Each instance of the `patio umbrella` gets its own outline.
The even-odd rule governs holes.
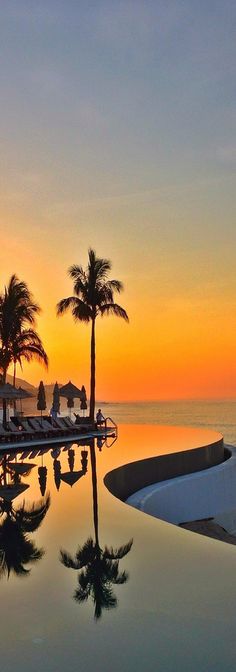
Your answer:
[[[45,390],[44,386],[43,381],[40,381],[37,398],[37,410],[40,410],[41,412],[41,422],[42,420],[42,410],[43,412],[46,408],[46,397]]]
[[[60,412],[60,396],[58,383],[56,381],[53,391],[53,398],[52,409],[55,415],[55,419],[57,417],[57,414],[61,413]]]
[[[67,407],[69,408],[70,418],[71,416],[71,410],[74,406],[74,399],[72,398],[68,398],[67,401]]]
[[[81,395],[82,393],[81,399],[80,408],[83,412],[83,416],[84,416],[84,412],[87,408],[87,400],[86,391],[84,385],[83,385],[81,389]]]
[[[47,478],[47,467],[45,466],[39,466],[38,469],[38,478],[40,489],[42,496],[44,496],[46,490]]]
[[[57,490],[59,490],[60,486],[61,478],[61,465],[59,460],[58,459],[54,459],[53,465],[54,473],[54,479]]]

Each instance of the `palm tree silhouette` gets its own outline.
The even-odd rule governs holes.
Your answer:
[[[48,494],[45,499],[28,507],[24,504],[15,510],[11,502],[1,499],[0,506],[0,515],[2,519],[0,526],[0,579],[5,575],[9,578],[11,572],[18,576],[27,576],[30,571],[26,566],[37,561],[43,557],[44,553],[44,549],[38,549],[34,542],[28,538],[28,534],[32,533],[38,529],[44,519],[50,505],[50,497]]]
[[[74,558],[66,551],[61,549],[60,554],[60,559],[63,565],[68,568],[72,568],[78,571],[78,587],[74,594],[74,599],[80,603],[87,601],[90,595],[94,604],[94,617],[96,621],[101,617],[103,609],[109,610],[117,606],[117,598],[111,586],[126,583],[128,579],[128,573],[125,571],[119,572],[119,561],[130,552],[133,541],[132,539],[126,544],[116,549],[105,546],[104,551],[100,546],[98,528],[98,503],[97,486],[96,463],[96,456],[94,444],[94,439],[90,443],[90,452],[92,476],[93,496],[93,517],[94,521],[95,541],[90,536],[86,541],[82,547],[79,547]]]
[[[15,387],[16,373],[16,367],[18,362],[22,369],[22,358],[29,362],[33,359],[37,360],[41,363],[45,364],[46,368],[48,365],[48,358],[46,353],[43,347],[42,342],[39,336],[35,330],[31,329],[23,329],[16,334],[15,339],[12,345],[12,350],[14,367],[13,380],[13,384]]]
[[[72,309],[72,314],[75,320],[87,323],[91,322],[91,364],[90,387],[90,420],[94,422],[95,400],[95,385],[96,381],[95,370],[95,325],[97,317],[112,314],[122,318],[128,321],[128,317],[126,311],[119,305],[114,302],[114,292],[120,293],[124,287],[119,280],[108,280],[108,275],[111,269],[111,263],[109,260],[97,257],[95,251],[90,248],[88,252],[89,261],[88,266],[85,271],[81,266],[74,265],[70,267],[68,272],[74,283],[74,295],[61,300],[57,305],[57,315],[63,315],[68,309]]]
[[[47,366],[48,359],[40,338],[34,329],[36,322],[36,316],[40,311],[38,304],[34,301],[33,297],[26,283],[18,279],[16,275],[12,275],[8,284],[0,296],[0,368],[2,376],[2,382],[5,383],[8,368],[13,362],[14,366],[14,385],[16,374],[16,366],[18,362],[22,367],[22,359],[30,360],[35,357]],[[3,422],[6,423],[6,400],[3,400]]]

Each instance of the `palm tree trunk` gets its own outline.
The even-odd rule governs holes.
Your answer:
[[[15,389],[16,386],[16,362],[14,359],[14,363],[13,380],[13,385]],[[15,413],[16,411],[16,400],[14,399],[13,401],[14,415],[17,413]]]
[[[90,421],[94,423],[95,403],[95,318],[92,319],[91,340],[91,366],[90,387]]]
[[[7,486],[6,469],[7,459],[6,461],[6,456],[4,456],[3,465],[3,482],[4,486]]]
[[[13,378],[13,386],[16,387],[16,361],[14,361],[14,365]]]
[[[91,469],[92,473],[93,500],[93,516],[94,520],[95,542],[96,546],[99,550],[98,526],[98,504],[97,485],[96,462],[96,454],[95,450],[94,439],[93,439],[90,446]]]
[[[2,400],[3,404],[3,427],[6,428],[7,418],[7,400],[5,399]],[[6,383],[6,379],[7,369],[3,369],[2,382],[4,384]]]

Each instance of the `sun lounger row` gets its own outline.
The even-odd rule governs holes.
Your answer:
[[[32,417],[22,418],[13,417],[7,424],[6,430],[0,423],[0,444],[15,441],[19,442],[23,440],[29,440],[36,441],[45,438],[49,439],[53,437],[66,437],[74,434],[78,434],[78,427],[73,423],[69,417],[53,419],[49,418]]]

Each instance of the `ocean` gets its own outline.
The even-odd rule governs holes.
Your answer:
[[[206,428],[219,431],[223,434],[226,443],[236,445],[236,400],[180,400],[176,401],[145,402],[127,403],[108,403],[100,406],[105,417],[109,416],[118,424],[152,424],[188,426]]]

